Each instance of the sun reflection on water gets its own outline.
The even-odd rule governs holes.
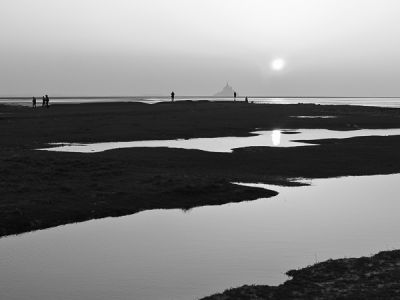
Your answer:
[[[281,141],[281,131],[279,130],[273,130],[272,135],[271,133],[272,140],[272,144],[275,146],[279,146],[279,145]]]

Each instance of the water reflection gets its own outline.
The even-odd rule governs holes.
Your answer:
[[[277,284],[285,280],[284,272],[290,269],[306,266],[317,261],[333,258],[368,255],[379,251],[400,247],[398,234],[400,202],[398,198],[400,191],[400,175],[354,177],[312,180],[312,186],[294,187],[272,187],[280,193],[277,197],[249,202],[219,206],[197,208],[185,213],[180,210],[154,210],[120,218],[110,218],[71,225],[0,239],[0,299],[38,300],[111,299],[117,300],[128,299],[154,300],[165,299],[196,299],[228,288],[245,284]]]
[[[273,130],[271,137],[272,137],[272,142],[273,146],[278,146],[280,145],[281,135],[281,131],[279,130]]]
[[[55,147],[39,149],[38,150],[69,152],[93,153],[122,148],[151,147],[162,147],[188,149],[194,149],[212,152],[231,152],[236,148],[255,146],[284,147],[307,146],[313,146],[306,143],[296,142],[296,140],[306,140],[336,138],[346,138],[358,136],[384,135],[400,135],[400,129],[366,129],[347,131],[335,131],[323,129],[302,129],[294,136],[287,134],[280,134],[285,132],[280,130],[266,131],[254,131],[251,136],[243,137],[228,137],[206,138],[181,139],[175,140],[155,140],[141,141],[96,143],[88,144],[66,143],[54,143]]]

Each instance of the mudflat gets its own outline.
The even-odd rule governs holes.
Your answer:
[[[90,154],[38,151],[34,149],[47,147],[49,142],[71,142],[82,143],[229,136],[247,136],[255,130],[316,128],[342,130],[352,130],[360,128],[400,128],[400,109],[352,106],[301,105],[261,105],[229,102],[184,101],[172,103],[147,104],[139,103],[106,103],[70,105],[55,105],[47,109],[0,105],[0,236],[18,233],[97,218],[126,215],[144,210],[160,208],[175,208],[188,209],[196,206],[221,204],[274,196],[277,192],[235,185],[231,182],[258,182],[288,185],[293,184],[290,179],[296,177],[306,177],[315,178],[354,175],[388,174],[400,172],[400,136],[376,137],[363,137],[319,140],[317,146],[284,148],[274,147],[251,147],[236,149],[231,153],[216,153],[192,150],[161,148],[142,148],[120,149]],[[311,116],[336,116],[336,118],[293,118],[293,116]]]

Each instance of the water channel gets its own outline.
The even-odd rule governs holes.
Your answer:
[[[330,258],[370,255],[376,252],[400,247],[398,231],[400,225],[399,212],[400,175],[369,176],[308,180],[311,186],[293,187],[267,186],[279,192],[278,196],[266,199],[219,206],[196,208],[186,212],[181,210],[152,210],[125,217],[96,220],[53,228],[0,239],[0,298],[21,300],[128,299],[156,300],[161,299],[196,299],[232,287],[248,284],[278,284],[286,279],[284,272],[290,269],[302,267]]]

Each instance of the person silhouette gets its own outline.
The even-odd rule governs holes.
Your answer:
[[[42,107],[45,107],[46,101],[45,96],[43,96],[42,99]]]
[[[174,102],[175,93],[172,91],[171,94],[171,101]]]
[[[32,99],[32,108],[36,108],[36,99],[34,96]]]
[[[248,97],[246,95],[245,100],[246,101],[244,102],[249,103]]]
[[[234,93],[234,101],[236,101],[237,94],[235,90]]]
[[[45,96],[46,108],[49,108],[49,98],[47,94]]]

